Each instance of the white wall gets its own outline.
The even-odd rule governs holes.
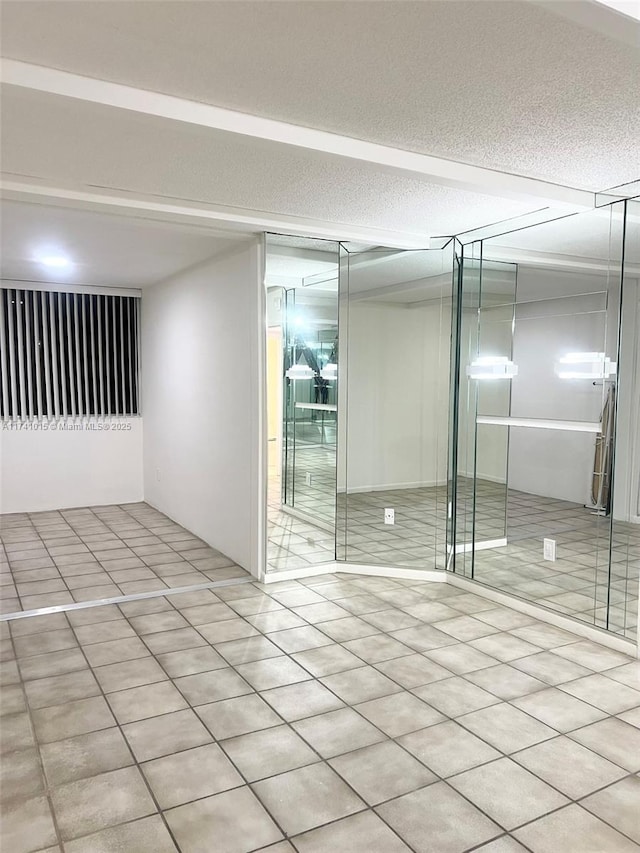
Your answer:
[[[348,354],[346,399],[341,400],[343,413],[346,405],[348,418],[347,427],[346,485],[348,491],[364,491],[430,485],[446,482],[447,432],[449,381],[450,304],[442,305],[439,300],[412,305],[408,304],[353,300],[349,306]]]
[[[259,466],[261,455],[261,397],[258,383],[265,326],[260,311],[262,250],[257,237],[239,242],[237,247],[200,266],[144,291],[142,303],[142,402],[145,419],[144,465],[144,488],[147,501],[252,572],[257,573],[259,546]]]
[[[107,431],[90,428],[98,425],[92,421],[81,430],[72,429],[73,420],[53,425],[35,424],[36,429],[13,429],[6,423],[0,433],[0,513],[32,512],[77,507],[136,502],[143,500],[142,452],[143,436],[143,418],[114,418],[102,421],[112,427]]]

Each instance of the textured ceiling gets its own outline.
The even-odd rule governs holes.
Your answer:
[[[334,223],[337,237],[343,236],[341,225],[370,227],[375,242],[375,228],[402,231],[426,246],[428,236],[455,233],[519,215],[543,206],[539,201],[528,202],[442,187],[422,178],[339,157],[70,99],[7,86],[3,87],[2,166],[6,175],[36,177],[51,185],[124,190],[130,193],[274,212]]]
[[[427,2],[272,2],[265,0],[254,2],[14,2],[2,3],[3,54],[9,57],[404,148],[596,191],[637,178],[638,164],[640,69],[633,44],[634,20],[628,19],[628,38],[619,41],[554,13],[553,6],[514,0],[431,0]],[[574,7],[591,5],[585,0],[575,0]]]
[[[1,207],[2,224],[0,278],[26,281],[65,281],[77,284],[128,287],[142,287],[160,280],[207,259],[235,245],[238,239],[227,234],[223,236],[203,229],[146,221],[141,219],[32,204],[4,201]],[[36,259],[43,254],[63,255],[72,261],[71,269],[57,272],[43,267]]]

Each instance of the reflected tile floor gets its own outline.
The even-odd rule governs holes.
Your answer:
[[[160,512],[144,503],[130,504],[0,516],[0,612],[8,613],[171,588],[184,587],[248,575],[245,570]]]
[[[640,573],[640,525],[615,521],[611,545],[611,586],[609,591],[610,518],[596,516],[583,506],[508,489],[506,495],[506,525],[508,545],[475,552],[472,576],[482,583],[628,637],[636,636],[638,613],[638,577]],[[350,494],[345,504],[344,496],[338,496],[338,558],[366,565],[387,565],[411,568],[445,568],[444,546],[447,487],[433,487]],[[312,524],[330,500],[324,488],[305,487],[304,502],[310,521],[295,519],[281,510],[278,480],[270,479],[269,520],[269,567],[273,571],[306,568],[333,560],[332,535]],[[476,504],[475,542],[505,537],[505,486],[480,480],[475,484]],[[463,479],[460,484],[459,536],[472,540],[472,485]],[[557,541],[557,560],[553,562],[542,559],[543,538],[551,537]],[[456,559],[457,572],[471,577],[471,554],[459,554]],[[395,508],[395,526],[386,526],[382,521],[385,506]],[[323,463],[316,453],[317,465]]]
[[[0,849],[16,853],[116,853],[251,853],[410,853],[516,853],[629,853],[640,850],[638,791],[640,787],[640,665],[636,660],[449,585],[336,574],[289,582],[237,584],[60,613],[1,621],[2,662],[0,798],[2,802]]]

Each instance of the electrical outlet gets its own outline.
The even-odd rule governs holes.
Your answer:
[[[548,538],[544,538],[543,543],[543,557],[545,560],[556,561],[556,540]]]
[[[156,468],[155,471],[155,477],[157,482],[160,482],[161,480],[161,473],[159,468]]]
[[[395,513],[393,508],[384,508],[384,525],[395,525]]]
[[[305,478],[305,482],[307,486],[311,486],[312,484],[312,475],[310,472],[306,472]]]

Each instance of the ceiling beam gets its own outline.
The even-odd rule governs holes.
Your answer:
[[[436,184],[503,197],[538,201],[553,207],[565,207],[574,211],[594,207],[594,193],[535,179],[493,170],[332,133],[265,118],[177,97],[110,82],[6,58],[2,62],[2,81],[9,85],[198,126],[373,164],[386,170],[421,176]]]
[[[191,203],[180,199],[133,194],[114,190],[89,191],[83,188],[49,186],[38,180],[17,178],[4,174],[0,180],[0,193],[5,200],[36,203],[102,212],[109,212],[167,222],[197,225],[223,231],[238,231],[250,233],[272,232],[339,241],[349,241],[377,246],[381,245],[401,249],[420,249],[428,247],[430,236],[373,227],[328,222],[309,218],[219,205]]]

